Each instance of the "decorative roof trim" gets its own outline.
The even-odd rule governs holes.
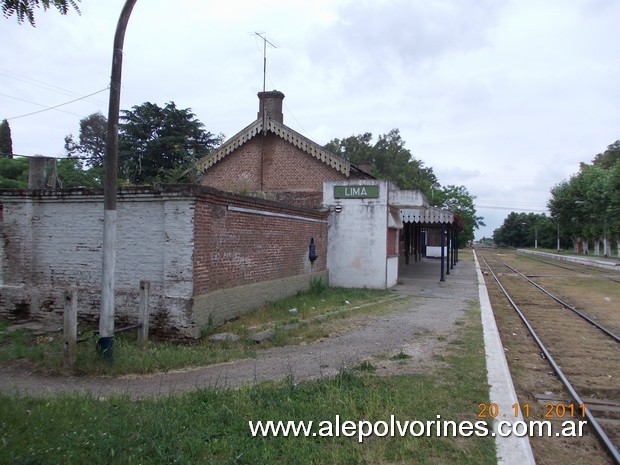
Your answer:
[[[259,133],[262,129],[262,120],[256,120],[256,121],[242,130],[226,142],[219,148],[212,153],[203,158],[197,162],[197,168],[201,171],[205,171],[242,145],[247,142]]]
[[[275,120],[268,118],[265,125],[267,130],[277,135],[301,150],[338,171],[342,173],[348,177],[351,170],[351,164],[346,160],[332,153],[318,144]],[[207,170],[225,157],[260,133],[263,129],[262,119],[257,119],[255,122],[245,128],[230,139],[214,152],[197,162],[197,168],[202,171]]]
[[[429,207],[425,208],[416,208],[400,209],[400,216],[403,222],[407,223],[446,224],[458,223],[453,212],[435,207]]]

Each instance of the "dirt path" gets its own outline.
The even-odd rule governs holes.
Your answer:
[[[440,284],[434,278],[415,280],[415,284],[406,280],[397,288],[401,293],[417,295],[414,299],[403,304],[401,309],[387,316],[371,317],[352,330],[306,345],[279,347],[258,352],[255,359],[243,360],[186,370],[148,375],[107,378],[50,376],[16,367],[0,367],[0,391],[6,393],[18,393],[38,396],[63,392],[88,393],[97,396],[125,393],[134,398],[173,394],[208,387],[230,388],[268,380],[277,380],[290,376],[298,382],[337,374],[341,369],[359,364],[363,360],[378,354],[392,355],[401,351],[412,357],[402,362],[391,362],[385,357],[380,358],[379,371],[415,370],[429,363],[434,353],[441,351],[455,330],[455,321],[462,316],[470,301],[476,299],[476,284],[473,266],[465,262],[453,275],[452,279]]]

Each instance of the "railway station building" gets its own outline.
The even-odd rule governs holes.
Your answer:
[[[460,221],[450,212],[431,207],[420,191],[405,191],[354,165],[284,125],[282,111],[282,92],[259,92],[259,111],[256,119],[197,164],[203,175],[201,185],[188,185],[126,188],[119,191],[116,266],[116,317],[123,322],[135,320],[141,280],[151,282],[150,308],[151,322],[157,332],[180,338],[196,337],[205,325],[222,323],[264,303],[307,289],[311,278],[323,278],[333,286],[388,289],[398,283],[399,267],[412,266],[425,254],[440,256],[441,270],[436,277],[441,280],[456,262],[454,237]],[[103,194],[100,190],[44,188],[0,191],[0,315],[13,319],[53,319],[63,315],[64,292],[72,286],[78,289],[79,312],[82,319],[98,318],[101,278]]]
[[[203,175],[203,184],[220,189],[249,193],[300,206],[326,210],[329,214],[328,265],[331,285],[338,286],[380,288],[392,287],[397,284],[399,267],[409,265],[425,256],[445,259],[447,266],[438,273],[441,280],[458,259],[457,253],[456,232],[463,227],[460,219],[451,212],[431,207],[421,191],[403,191],[389,181],[377,179],[365,168],[354,165],[285,125],[282,111],[284,94],[278,91],[258,92],[259,110],[255,120],[228,140],[217,150],[197,163]]]

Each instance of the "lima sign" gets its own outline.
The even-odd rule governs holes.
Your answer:
[[[356,186],[350,185],[352,186],[334,186],[334,198],[379,198],[379,185],[370,185]]]

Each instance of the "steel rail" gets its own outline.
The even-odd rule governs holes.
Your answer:
[[[620,453],[590,411],[583,400],[566,377],[559,366],[556,362],[525,316],[510,296],[488,264],[485,258],[481,257],[494,279],[531,334],[558,376],[569,392],[574,401],[579,405],[584,405],[584,413],[605,447],[617,464],[620,464]]]
[[[610,276],[602,273],[604,271],[612,271],[614,270],[604,269],[588,263],[563,261],[563,263],[557,263],[559,259],[554,259],[550,257],[541,257],[534,254],[525,253],[521,253],[521,255],[533,260],[541,262],[541,263],[565,269],[576,273],[585,275],[584,271],[595,271],[600,276],[615,282],[615,278],[619,277],[618,275],[614,276]],[[588,267],[590,270],[584,270],[583,267]],[[545,258],[549,260],[548,262]]]
[[[569,310],[570,310],[596,327],[614,340],[615,342],[620,343],[620,337],[608,329],[603,326],[595,320],[554,295],[519,271],[513,267],[496,257],[493,257],[498,261],[505,266],[536,287],[544,293]]]
[[[585,274],[577,267],[572,267],[568,265],[559,263],[558,264],[556,259],[555,262],[551,261],[547,261],[543,259],[540,257],[530,254],[521,254],[526,256],[531,259],[535,260],[548,265],[557,267],[571,271],[582,274]]]

